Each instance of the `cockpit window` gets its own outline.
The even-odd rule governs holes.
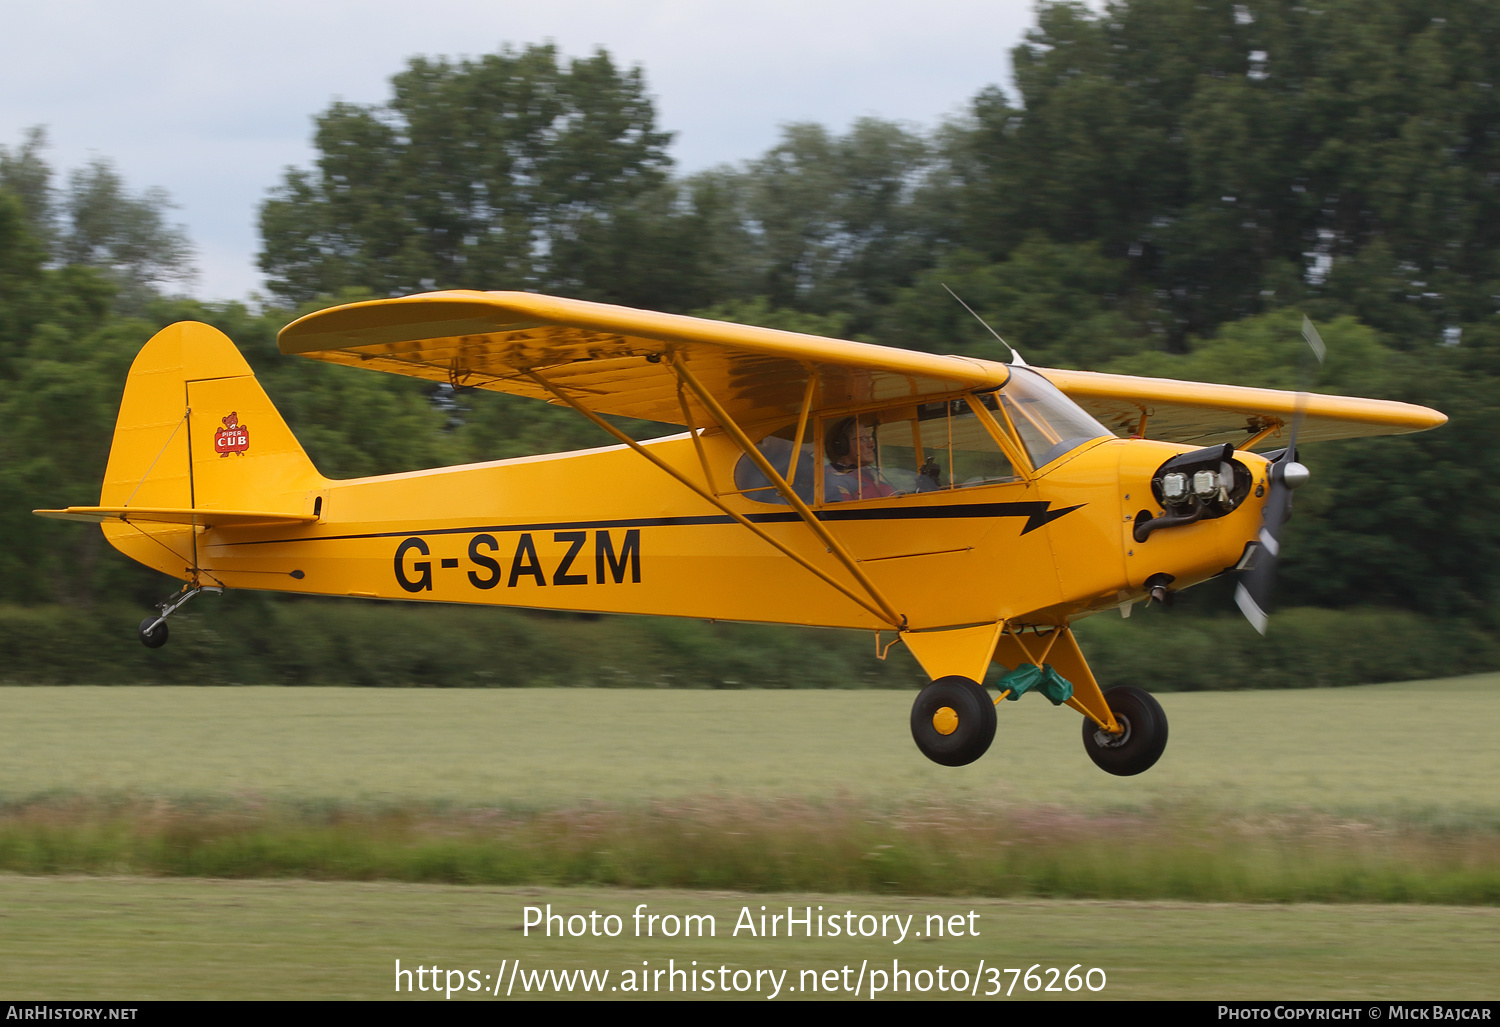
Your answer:
[[[805,502],[811,504],[814,496],[815,457],[813,453],[812,426],[809,422],[800,446],[795,444],[796,424],[787,425],[762,439],[756,446],[776,471],[785,479],[789,479],[795,493]],[[760,502],[789,505],[787,501],[748,456],[742,456],[736,465],[734,474],[735,486],[750,499]],[[793,452],[797,454],[796,467],[792,466]]]
[[[950,490],[1016,480],[1014,467],[965,399],[902,406],[863,415],[857,419],[858,438],[848,434],[855,429],[855,419],[824,421],[826,461],[824,468],[824,500],[834,502]],[[975,397],[994,408],[993,396]],[[841,436],[855,440],[860,444],[840,443]]]
[[[1100,437],[1113,437],[1112,433],[1043,377],[1028,368],[1014,366],[1012,376],[1000,393],[1000,403],[1020,438],[1034,467],[1039,469],[1087,442]]]
[[[823,503],[831,503],[905,496],[1016,481],[1021,477],[985,422],[991,420],[1014,442],[1018,440],[1035,468],[1040,469],[1095,438],[1113,438],[1112,433],[1038,373],[1016,366],[1002,390],[926,403],[909,403],[859,414],[823,418],[815,440],[811,422],[798,442],[795,425],[788,425],[764,437],[756,446],[805,503],[813,504],[820,473]],[[747,456],[742,456],[734,471],[736,490],[758,502],[786,505],[786,501]]]
[[[911,403],[862,414],[822,419],[819,448],[809,433],[796,445],[794,425],[789,425],[763,438],[756,446],[778,472],[789,479],[797,496],[812,504],[818,472],[822,471],[822,501],[830,503],[921,494],[1017,480],[1017,473],[1006,455],[966,398],[919,404]],[[747,455],[735,467],[735,488],[754,501],[785,505],[785,501]],[[993,412],[999,409],[993,394],[972,399]]]

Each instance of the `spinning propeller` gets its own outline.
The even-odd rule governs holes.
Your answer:
[[[1265,635],[1279,556],[1281,529],[1290,515],[1293,491],[1309,481],[1311,471],[1297,460],[1296,440],[1306,401],[1309,368],[1303,359],[1296,407],[1286,449],[1272,462],[1269,474],[1270,493],[1263,510],[1263,525],[1259,534],[1260,550],[1251,566],[1243,572],[1235,592],[1235,602],[1259,634]],[[1326,348],[1311,320],[1304,316],[1301,333],[1320,366],[1325,360]]]

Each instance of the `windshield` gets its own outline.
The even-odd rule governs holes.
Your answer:
[[[1012,367],[1012,376],[999,394],[1001,405],[1013,424],[1035,468],[1040,468],[1093,439],[1114,437],[1112,433],[1038,373],[1026,367]]]

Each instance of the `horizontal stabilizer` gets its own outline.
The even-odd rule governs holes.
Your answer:
[[[304,524],[316,521],[316,516],[257,511],[170,508],[110,507],[88,507],[72,506],[61,510],[33,510],[36,515],[57,519],[101,523],[109,521],[201,525],[207,528],[234,528],[259,526]]]

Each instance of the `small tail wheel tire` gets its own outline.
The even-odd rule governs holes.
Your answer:
[[[168,641],[168,624],[163,620],[153,628],[152,625],[157,622],[158,617],[148,617],[140,623],[138,631],[140,640],[146,647],[154,649],[162,647]]]
[[[1085,718],[1083,724],[1083,740],[1086,751],[1096,765],[1107,772],[1117,776],[1133,776],[1150,769],[1163,754],[1168,738],[1168,724],[1164,710],[1150,693],[1134,686],[1118,686],[1104,693],[1104,698],[1123,731],[1117,735],[1112,735],[1102,729],[1090,718]]]
[[[964,766],[980,758],[992,744],[996,728],[996,715],[993,703],[981,685],[963,676],[948,676],[932,682],[919,693],[913,705],[911,716],[912,734],[918,748],[929,759],[944,766]]]

